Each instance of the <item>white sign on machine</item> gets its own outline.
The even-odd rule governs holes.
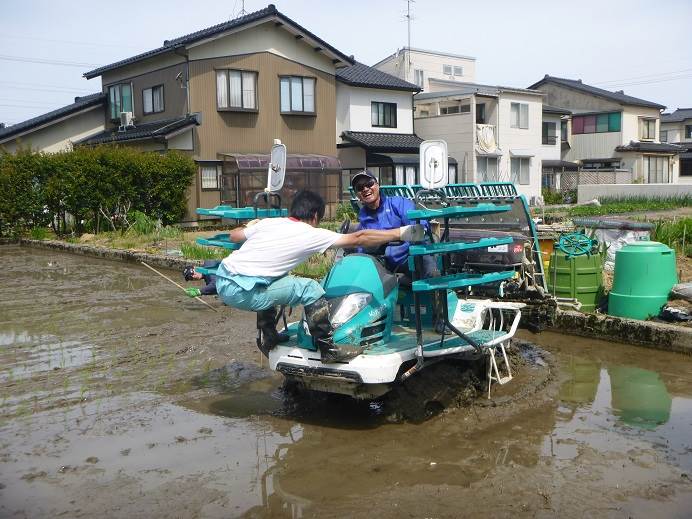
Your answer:
[[[420,144],[419,159],[420,183],[424,189],[438,189],[447,185],[448,179],[448,156],[447,143],[442,140],[426,140]]]
[[[274,139],[274,143],[271,150],[270,159],[268,166],[268,174],[267,187],[265,188],[265,192],[273,193],[280,191],[283,186],[285,175],[287,153],[286,146],[278,139]]]

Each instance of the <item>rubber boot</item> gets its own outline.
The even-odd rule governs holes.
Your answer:
[[[348,349],[337,346],[333,342],[333,331],[329,316],[329,307],[326,299],[322,297],[312,304],[304,307],[305,315],[309,330],[315,344],[321,353],[321,362],[325,364],[339,362],[347,362],[361,354],[364,350],[363,347],[355,349]]]
[[[280,337],[276,330],[276,307],[271,307],[271,308],[257,312],[257,326],[261,332],[262,338],[261,344],[258,340],[258,348],[267,358],[269,353],[280,341]]]

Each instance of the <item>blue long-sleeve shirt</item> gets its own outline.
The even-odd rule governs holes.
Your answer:
[[[203,279],[206,285],[200,289],[201,295],[213,295],[217,294],[216,283],[216,275],[203,274]],[[203,263],[203,267],[211,269],[217,268],[221,262],[212,260],[205,260]]]
[[[371,210],[364,205],[359,212],[360,229],[377,229],[384,230],[391,229],[415,223],[410,220],[407,215],[407,211],[415,209],[415,205],[412,200],[398,196],[386,196],[380,195],[380,204],[376,210]],[[392,245],[386,247],[385,254],[385,260],[389,269],[394,270],[408,260],[409,250],[409,242],[404,242],[403,244],[394,246]],[[422,224],[428,229],[428,223],[425,221],[421,221]]]

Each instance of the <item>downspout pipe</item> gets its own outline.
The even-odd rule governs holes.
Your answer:
[[[188,115],[191,113],[190,106],[190,99],[189,76],[189,56],[184,46],[183,45],[173,48],[173,52],[177,55],[182,56],[185,60],[185,85],[184,87],[186,91],[186,107],[185,114]]]

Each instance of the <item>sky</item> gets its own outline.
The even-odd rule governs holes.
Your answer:
[[[682,107],[692,107],[692,0],[571,0],[495,0],[491,2],[460,0],[417,0],[411,3],[411,46],[476,57],[476,82],[526,88],[547,74],[574,79],[609,90],[624,90],[626,94],[662,104],[670,111]],[[243,7],[243,0],[120,0],[114,3],[77,0],[0,0],[0,123],[14,124],[73,102],[74,97],[100,91],[100,78],[85,80],[81,74],[92,69],[161,46],[163,41],[237,17]],[[407,44],[406,0],[273,0],[280,11],[339,50],[370,66]],[[244,0],[245,11],[250,12],[266,7],[271,0]]]

